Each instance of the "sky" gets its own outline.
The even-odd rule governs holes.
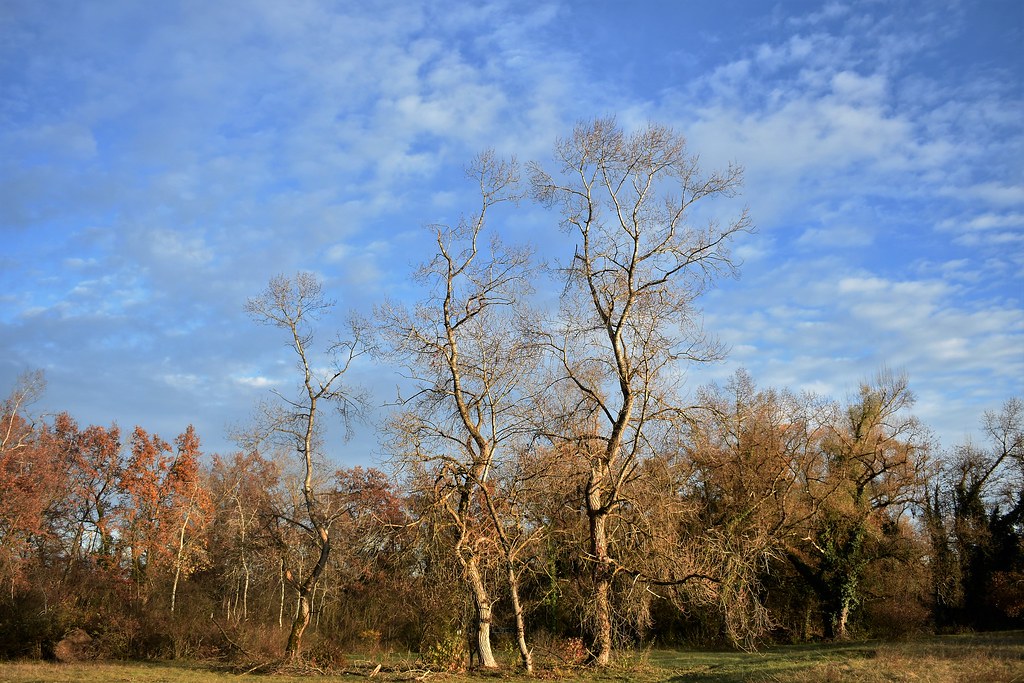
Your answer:
[[[704,327],[732,349],[724,363],[686,370],[690,388],[746,368],[761,387],[774,386],[844,398],[883,366],[906,372],[918,400],[914,410],[946,448],[979,434],[981,415],[1024,391],[1024,5],[1019,0],[793,1],[452,1],[172,0],[156,3],[115,0],[0,0],[0,395],[26,370],[44,369],[49,384],[37,412],[69,411],[81,424],[141,426],[169,440],[194,423],[207,451],[231,452],[231,431],[247,423],[257,402],[295,385],[295,369],[279,330],[253,325],[242,308],[275,274],[314,271],[337,302],[338,318],[321,321],[324,342],[350,308],[368,315],[385,296],[411,301],[420,296],[410,270],[432,254],[425,224],[455,222],[475,204],[463,167],[483,149],[543,163],[578,121],[611,115],[628,131],[652,122],[673,126],[708,169],[736,162],[746,169],[742,198],[712,207],[724,220],[746,205],[757,230],[734,243],[742,272],[703,297]],[[505,241],[534,244],[544,259],[571,257],[572,243],[552,212],[528,202],[495,217]],[[349,442],[329,434],[329,455],[341,464],[373,464],[381,459],[374,421],[387,414],[380,406]],[[399,376],[364,358],[352,369],[352,381],[368,388],[377,407],[393,400]]]

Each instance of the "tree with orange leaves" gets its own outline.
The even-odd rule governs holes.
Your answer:
[[[171,593],[170,612],[175,612],[178,585],[181,577],[189,575],[206,564],[206,539],[204,531],[211,518],[213,507],[208,492],[204,486],[200,474],[200,442],[193,426],[189,425],[185,432],[176,438],[177,455],[168,472],[162,487],[162,511],[166,516],[164,524],[169,533],[173,531],[172,545],[174,553],[173,565],[174,575]]]
[[[0,403],[0,515],[0,579],[13,597],[17,589],[26,584],[26,573],[32,540],[45,532],[45,514],[58,488],[53,484],[59,473],[55,465],[48,443],[27,412],[28,408],[40,396],[45,384],[41,372],[23,374],[9,396]]]
[[[151,567],[160,562],[160,555],[164,547],[159,541],[161,483],[170,463],[170,446],[156,435],[150,435],[137,425],[130,438],[130,452],[120,483],[122,499],[119,511],[121,519],[121,553],[127,553],[133,579],[144,602],[149,597],[142,589],[147,586]]]
[[[121,450],[120,431],[116,425],[106,428],[93,425],[82,430],[68,413],[60,413],[54,419],[51,434],[67,468],[68,476],[66,494],[62,504],[61,531],[66,538],[69,561],[95,558],[102,564],[108,564],[114,557],[117,522],[118,486],[125,463]]]

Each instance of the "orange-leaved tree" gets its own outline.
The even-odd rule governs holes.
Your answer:
[[[193,426],[189,425],[185,432],[178,436],[175,442],[177,449],[176,457],[170,467],[162,487],[162,507],[165,517],[164,523],[169,534],[173,532],[171,540],[173,552],[173,578],[170,602],[170,612],[175,611],[179,581],[182,576],[186,577],[206,564],[206,537],[204,532],[212,517],[213,508],[211,500],[200,473],[200,442]]]

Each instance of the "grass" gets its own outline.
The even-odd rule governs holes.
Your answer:
[[[622,653],[611,668],[603,670],[544,668],[536,679],[509,673],[461,675],[428,672],[393,659],[372,681],[424,680],[457,683],[495,683],[536,680],[587,682],[635,681],[639,683],[817,683],[821,682],[884,683],[900,682],[927,683],[1024,683],[1024,631],[936,637],[898,643],[872,642],[783,646],[757,653],[706,651],[658,650]],[[281,683],[310,682],[310,676],[288,675],[263,676],[229,673],[202,662],[88,662],[68,664],[41,662],[0,662],[0,683],[223,683],[245,679]],[[346,675],[315,677],[311,680],[327,683],[365,679],[377,663],[354,655]]]

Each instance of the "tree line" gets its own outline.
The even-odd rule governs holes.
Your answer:
[[[241,651],[325,662],[346,649],[410,648],[437,667],[501,667],[503,647],[529,672],[539,647],[572,660],[608,665],[616,647],[647,641],[755,647],[764,642],[847,638],[860,633],[892,638],[915,630],[1019,626],[1023,615],[1024,404],[1016,397],[982,419],[987,441],[937,453],[930,431],[911,414],[914,399],[905,375],[882,369],[844,400],[761,387],[743,370],[727,382],[686,390],[686,367],[722,358],[725,350],[702,328],[698,298],[719,279],[736,273],[729,246],[752,226],[746,211],[721,222],[704,205],[738,193],[742,170],[703,171],[679,134],[655,124],[627,134],[609,119],[581,123],[555,147],[554,166],[520,165],[485,152],[468,169],[480,192],[477,210],[454,224],[431,226],[436,252],[413,273],[423,295],[415,304],[387,300],[326,343],[318,326],[334,304],[311,274],[276,277],[244,307],[255,322],[279,328],[296,362],[296,393],[269,398],[233,454],[204,454],[192,426],[169,443],[139,427],[124,436],[116,425],[80,427],[70,415],[37,416],[31,406],[44,386],[41,373],[24,375],[0,408],[0,654],[46,656],[69,628],[84,628],[105,656],[219,656]],[[388,469],[332,468],[325,457],[324,411],[338,410],[348,425],[367,409],[367,393],[347,381],[351,365],[368,359],[402,369],[403,388],[381,429]],[[556,211],[576,248],[562,263],[541,267],[529,248],[505,244],[491,225],[495,213],[528,197]],[[558,303],[538,305],[532,288],[543,276],[558,280]]]

